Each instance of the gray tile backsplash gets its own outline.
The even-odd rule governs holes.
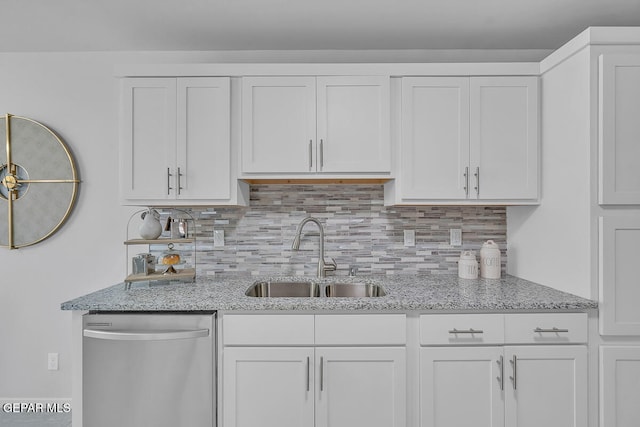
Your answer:
[[[198,275],[207,275],[236,273],[259,275],[315,275],[318,252],[318,233],[314,223],[305,227],[299,251],[292,251],[291,245],[297,226],[302,219],[310,215],[319,218],[325,227],[326,257],[334,257],[338,265],[337,275],[347,275],[350,266],[357,267],[359,274],[433,274],[457,272],[457,260],[462,249],[476,250],[477,256],[483,241],[493,239],[502,249],[503,271],[506,265],[506,208],[502,206],[434,206],[384,207],[383,202],[383,185],[252,185],[250,196],[250,208],[193,208],[193,214],[196,219],[197,255]],[[449,228],[462,228],[463,247],[449,246]],[[404,230],[415,230],[415,247],[404,247]],[[224,247],[214,246],[213,230],[224,230]]]

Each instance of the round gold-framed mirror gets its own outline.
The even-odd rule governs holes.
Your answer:
[[[0,150],[0,246],[15,249],[36,244],[46,239],[60,229],[71,213],[77,196],[79,183],[78,175],[74,160],[69,149],[59,137],[47,127],[32,119],[7,114],[0,118],[0,134],[5,136],[4,150]]]

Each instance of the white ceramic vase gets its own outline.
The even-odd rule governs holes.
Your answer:
[[[161,235],[162,231],[162,226],[160,222],[160,214],[154,209],[149,208],[148,210],[142,213],[141,217],[143,220],[143,222],[139,229],[140,236],[144,239],[157,239]]]

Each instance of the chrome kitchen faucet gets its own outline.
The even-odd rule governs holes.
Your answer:
[[[308,217],[303,219],[298,226],[292,245],[292,250],[299,250],[302,229],[309,222],[313,222],[319,227],[319,250],[317,274],[318,278],[325,278],[327,271],[335,271],[337,267],[336,261],[332,258],[330,262],[325,262],[324,255],[324,232],[322,224],[317,218],[312,217]]]

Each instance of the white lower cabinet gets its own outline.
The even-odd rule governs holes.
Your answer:
[[[312,427],[314,423],[314,378],[311,365],[314,359],[314,349],[305,347],[301,348],[277,347],[261,348],[230,347],[224,349],[223,390],[223,426],[246,427]]]
[[[406,382],[405,377],[405,365],[406,353],[405,348],[386,348],[316,348],[316,372],[318,377],[316,391],[316,427],[352,427],[356,426],[379,427],[405,427],[406,410],[405,399]]]
[[[502,347],[428,347],[420,349],[420,415],[422,427],[443,427],[447,426],[464,427],[504,427],[504,400],[500,385],[502,377],[500,363],[503,352]]]
[[[587,392],[588,388],[587,373],[587,346],[518,346],[505,348],[505,375],[509,377],[509,384],[505,384],[505,425],[511,427],[586,427],[588,418],[587,413]]]
[[[223,342],[222,361],[222,427],[406,427],[406,324],[404,315],[364,315],[222,315]],[[375,324],[379,333],[371,333],[371,324]],[[343,328],[335,328],[336,322],[342,324]]]
[[[587,348],[586,343],[586,315],[579,313],[569,314],[457,315],[421,316],[420,383],[420,427],[426,427],[586,427],[588,422]],[[506,338],[500,346],[493,337],[489,341],[496,345],[483,345],[483,336],[496,337],[504,329]],[[451,335],[448,346],[431,346],[435,343],[441,343],[443,335]],[[503,316],[504,325],[497,321]]]

